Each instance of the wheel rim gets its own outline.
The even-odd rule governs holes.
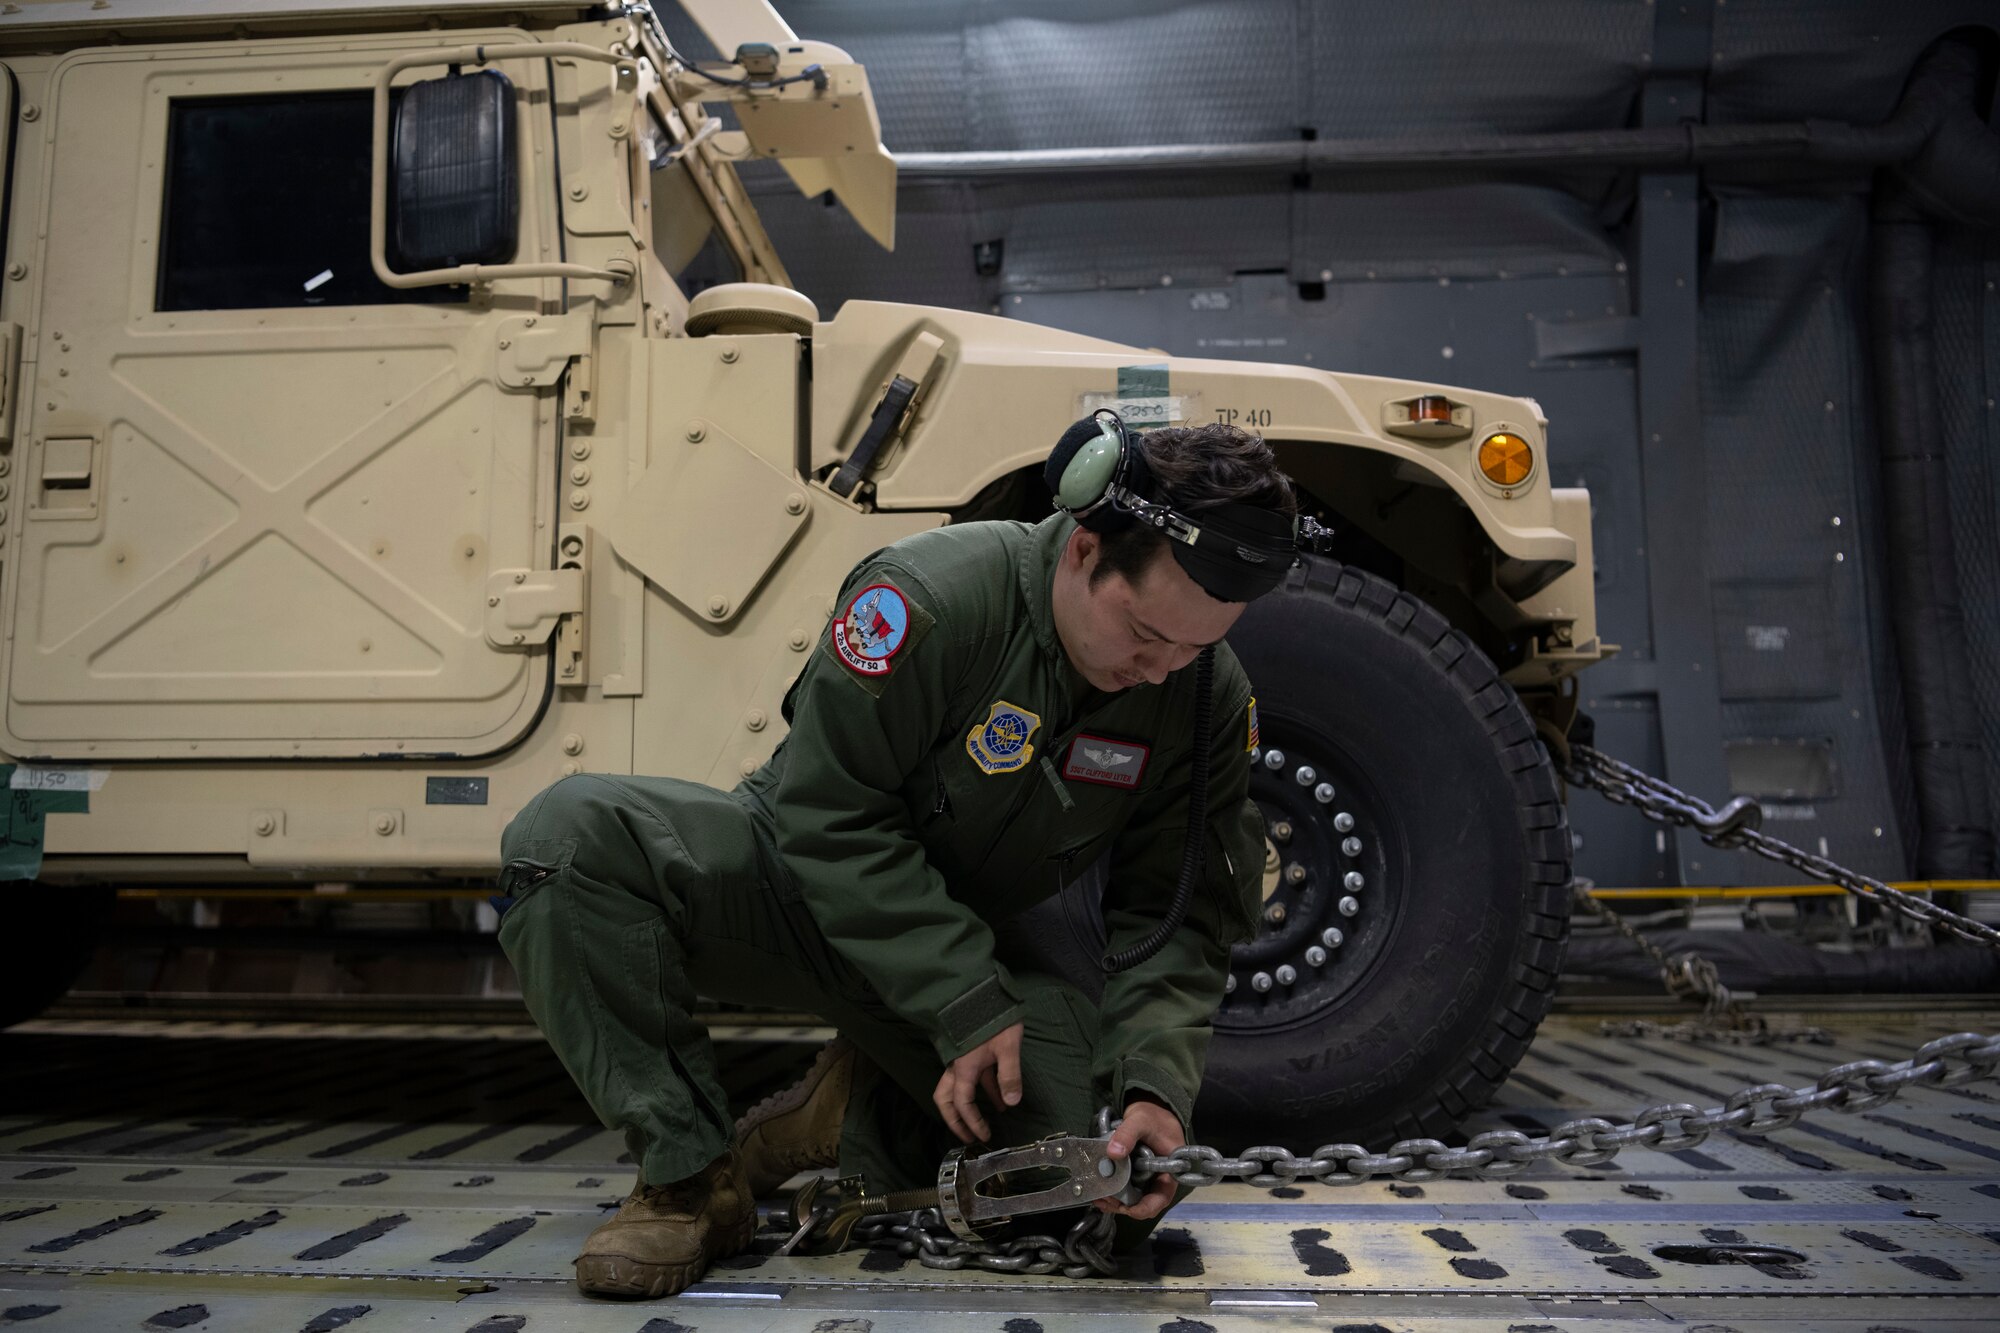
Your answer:
[[[1213,1022],[1220,1029],[1259,1029],[1289,1026],[1307,1020],[1367,983],[1394,936],[1404,896],[1400,868],[1406,864],[1399,832],[1361,766],[1320,730],[1272,712],[1261,718],[1261,746],[1253,753],[1250,793],[1265,821],[1267,861],[1256,938],[1233,948],[1226,994]]]

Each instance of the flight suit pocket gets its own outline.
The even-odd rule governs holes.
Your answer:
[[[517,901],[571,865],[579,840],[571,837],[524,840],[512,848],[501,870],[498,887],[501,894]]]

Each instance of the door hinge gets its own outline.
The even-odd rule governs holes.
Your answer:
[[[502,570],[488,575],[484,634],[490,644],[502,648],[528,648],[545,643],[563,616],[580,614],[584,608],[585,574],[582,569]]]
[[[22,348],[21,327],[14,323],[0,324],[0,443],[11,443],[14,438],[14,420],[17,405],[19,372]]]
[[[582,309],[563,315],[522,316],[501,321],[497,329],[495,378],[502,388],[514,389],[553,386],[570,370],[565,401],[565,416],[570,422],[592,423],[595,416],[596,380],[595,352],[596,310],[594,304],[585,304]]]

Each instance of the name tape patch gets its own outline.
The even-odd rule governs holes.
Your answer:
[[[899,590],[889,584],[876,584],[860,590],[831,624],[832,645],[841,662],[862,676],[879,677],[888,674],[892,660],[908,638],[911,621],[910,607]]]
[[[988,719],[968,732],[966,747],[968,753],[984,772],[991,774],[1015,771],[1031,761],[1035,750],[1030,740],[1042,721],[1038,715],[1003,700],[990,705]]]
[[[1114,787],[1131,788],[1139,785],[1150,755],[1150,747],[1140,743],[1080,734],[1072,741],[1063,770],[1064,778]]]

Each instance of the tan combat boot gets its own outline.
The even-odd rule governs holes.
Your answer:
[[[824,1047],[801,1082],[764,1100],[746,1113],[736,1126],[736,1150],[741,1166],[741,1178],[752,1197],[766,1197],[800,1171],[836,1165],[842,1125],[853,1080],[857,1049],[845,1038],[836,1038]]]
[[[741,1173],[732,1150],[689,1179],[666,1185],[637,1184],[616,1215],[598,1226],[587,1239],[575,1263],[578,1288],[590,1295],[653,1298],[679,1293],[702,1276],[713,1259],[735,1255],[751,1245],[758,1224],[754,1197],[740,1185]]]

